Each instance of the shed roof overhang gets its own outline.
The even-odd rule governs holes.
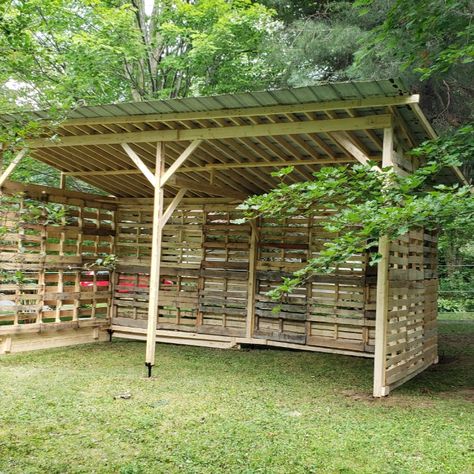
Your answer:
[[[289,178],[297,181],[310,178],[313,171],[322,165],[381,159],[383,135],[383,129],[395,126],[406,150],[436,135],[418,106],[419,96],[410,94],[399,80],[335,83],[290,89],[216,96],[166,100],[77,108],[52,133],[27,141],[31,156],[118,197],[152,197],[154,192],[152,175],[157,142],[165,142],[167,168],[177,172],[166,181],[166,194],[171,196],[185,186],[193,196],[221,195],[239,198],[267,191],[279,183],[270,173],[283,166],[294,165],[296,170]],[[34,112],[29,115],[36,120],[47,120],[47,112]],[[2,115],[0,121],[7,122],[17,120],[15,115]],[[456,170],[460,179],[465,178]]]

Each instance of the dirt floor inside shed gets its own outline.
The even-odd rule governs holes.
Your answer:
[[[440,362],[384,399],[371,398],[372,361],[337,355],[259,349],[228,351],[182,346],[158,345],[155,378],[144,379],[143,355],[144,343],[117,341],[8,356],[0,359],[0,473],[155,473],[168,472],[201,473],[428,473],[465,473],[474,471],[474,321],[441,321]]]

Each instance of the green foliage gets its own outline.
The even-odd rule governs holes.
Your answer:
[[[85,268],[92,269],[101,268],[105,268],[109,270],[113,270],[116,266],[118,262],[118,257],[114,254],[103,254],[103,255],[95,260],[95,261],[85,265]]]
[[[283,180],[278,187],[267,194],[251,197],[240,207],[249,219],[262,215],[278,219],[295,215],[311,215],[314,209],[325,211],[326,217],[320,224],[334,236],[325,246],[318,256],[309,260],[304,268],[284,280],[282,285],[269,294],[276,299],[291,291],[305,279],[316,273],[332,272],[338,264],[345,262],[354,254],[368,253],[371,265],[377,263],[380,257],[377,251],[379,237],[386,235],[393,239],[402,235],[412,228],[441,229],[454,225],[459,226],[474,219],[474,197],[469,186],[435,184],[436,176],[447,167],[460,165],[463,158],[472,156],[474,152],[474,141],[471,127],[464,127],[455,135],[425,143],[412,153],[417,156],[423,156],[427,162],[411,175],[399,176],[391,168],[377,169],[374,164],[332,167],[325,167],[314,173],[314,180],[287,185]],[[283,177],[292,169],[288,169],[279,175]]]
[[[16,2],[3,2],[0,6],[0,83],[14,85],[3,89],[3,96],[0,100],[0,108],[16,108],[22,105],[36,105],[65,110],[79,103],[100,104],[118,101],[182,96],[251,89],[265,86],[272,75],[272,66],[259,54],[262,41],[274,27],[271,11],[259,4],[248,0],[200,0],[196,2],[157,0],[151,17],[145,14],[143,1],[59,0],[20,0]]]
[[[474,61],[474,44],[472,40],[474,32],[474,26],[472,22],[473,12],[472,2],[468,0],[419,0],[415,2],[411,0],[394,0],[382,24],[371,32],[370,38],[360,53],[365,54],[374,47],[383,47],[402,60],[405,68],[410,67],[421,74],[422,79],[426,79],[437,73],[447,73],[454,65],[466,65]],[[362,13],[370,12],[369,6],[373,5],[374,0],[358,0],[355,5],[362,7]]]

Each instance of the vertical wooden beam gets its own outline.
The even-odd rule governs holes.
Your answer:
[[[66,189],[67,183],[67,176],[64,172],[60,172],[60,189]]]
[[[23,149],[14,157],[0,177],[0,187],[1,187],[18,165],[27,152],[27,149]]]
[[[252,338],[255,328],[255,305],[256,283],[256,268],[258,245],[258,228],[256,220],[250,221],[251,227],[251,231],[249,253],[249,269],[248,274],[247,297],[247,306],[246,329],[246,338]]]
[[[389,272],[390,242],[388,236],[382,236],[379,240],[379,252],[381,255],[381,259],[377,267],[376,311],[375,342],[374,367],[374,378],[373,393],[374,397],[381,397],[389,394],[389,387],[385,385],[386,363],[386,347],[388,323],[389,285]],[[384,133],[383,146],[382,167],[393,166],[393,155],[394,137],[393,128],[385,128]]]
[[[155,363],[156,335],[159,307],[160,267],[162,239],[162,230],[160,225],[163,214],[163,189],[161,185],[161,178],[163,174],[164,162],[164,154],[165,150],[163,141],[157,144],[155,173],[154,178],[156,183],[154,193],[153,216],[152,249],[150,275],[148,318],[146,352],[146,360],[145,364],[148,370],[148,376],[150,377],[152,373],[152,368]]]

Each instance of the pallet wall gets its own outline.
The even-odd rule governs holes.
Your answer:
[[[257,224],[258,241],[256,250],[255,323],[248,342],[259,344],[289,344],[308,349],[323,348],[327,351],[372,355],[374,347],[375,312],[369,308],[369,302],[366,255],[356,255],[329,275],[319,275],[311,279],[278,304],[271,300],[266,293],[280,284],[282,278],[305,265],[309,258],[315,257],[331,236],[321,228],[319,216],[309,217],[296,216],[279,223],[270,219],[260,220]],[[245,338],[248,304],[251,226],[234,222],[240,217],[235,204],[206,202],[199,204],[184,204],[177,209],[164,228],[161,267],[160,301],[158,330],[176,330],[203,336]],[[127,327],[145,330],[147,317],[149,268],[151,252],[151,225],[152,211],[150,203],[124,203],[117,209],[117,238],[116,249],[119,263],[115,278],[113,329],[119,334]]]
[[[114,205],[70,198],[43,195],[43,200],[30,198],[23,194],[15,196],[0,195],[1,202],[0,213],[0,352],[15,352],[43,347],[68,345],[77,338],[80,342],[100,340],[104,335],[97,330],[110,325],[109,314],[112,295],[108,272],[90,266],[98,257],[114,253],[115,229]]]
[[[395,388],[422,371],[437,360],[437,239],[435,234],[421,230],[413,230],[390,244],[389,273],[389,294],[388,321],[386,337],[385,385],[391,389]]]
[[[279,303],[272,301],[266,293],[320,252],[326,242],[332,238],[320,225],[321,216],[295,216],[282,221],[261,218],[254,226],[235,222],[240,216],[234,202],[203,200],[184,200],[163,228],[158,330],[158,341],[231,348],[241,343],[260,344],[373,357],[375,342],[376,268],[368,266],[366,254],[355,255],[328,274],[313,276]],[[41,196],[10,198],[2,195],[0,249],[0,353],[103,340],[110,327],[118,337],[145,339],[147,323],[152,222],[151,204],[148,200],[111,202],[48,195],[42,202]],[[390,244],[388,310],[384,375],[385,387],[394,388],[435,362],[437,357],[436,310],[437,282],[436,259],[436,235],[414,230]],[[97,259],[111,254],[117,255],[117,266],[111,272],[90,265]],[[248,282],[253,281],[249,268],[255,267],[254,289]],[[253,306],[249,309],[249,290],[254,292]]]

